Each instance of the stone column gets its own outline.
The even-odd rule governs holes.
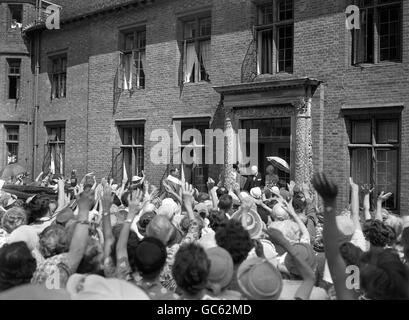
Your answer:
[[[306,99],[303,97],[294,103],[296,115],[296,134],[295,138],[296,142],[295,159],[295,182],[298,184],[307,183],[309,184],[313,175],[313,162],[312,139],[312,130],[311,107],[312,101],[309,88]]]
[[[233,174],[233,164],[234,162],[236,149],[235,148],[235,134],[230,116],[230,114],[226,112],[224,127],[225,137],[224,157],[223,174],[223,182],[224,186],[228,189],[232,189],[234,183]]]

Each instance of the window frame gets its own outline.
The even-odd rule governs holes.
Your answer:
[[[6,165],[14,163],[18,163],[19,156],[20,128],[18,125],[5,125],[6,137],[5,141],[6,147],[6,153],[7,151],[6,160]],[[16,158],[14,162],[9,162],[8,159],[9,146],[12,145],[16,148]],[[17,134],[17,139],[10,139],[10,135],[9,130],[14,130],[12,129],[17,130],[16,136]]]
[[[140,90],[144,90],[146,87],[146,75],[145,68],[147,67],[142,64],[142,54],[145,54],[145,62],[146,60],[146,51],[147,37],[146,26],[140,27],[130,30],[121,30],[121,35],[120,50],[122,54],[121,64],[122,72],[125,78],[125,56],[132,55],[132,66],[130,71],[132,76],[130,86],[127,90],[132,91],[135,89]],[[126,48],[126,42],[127,36],[133,34],[133,39],[132,43],[131,48]],[[144,38],[140,36],[144,33]],[[124,79],[120,81],[124,81]]]
[[[120,139],[121,143],[119,147],[123,156],[122,157],[124,163],[125,161],[125,151],[131,152],[131,160],[130,173],[127,169],[127,175],[131,177],[140,174],[145,167],[145,136],[146,132],[144,123],[135,123],[133,124],[118,124],[117,126]],[[124,142],[126,129],[131,129],[132,135],[131,133],[132,144],[125,144]],[[138,144],[136,140],[138,130],[142,130],[142,136],[141,134],[143,144]],[[142,149],[142,157],[138,159],[137,154]],[[137,162],[141,159],[141,163]],[[123,172],[120,174],[123,175]]]
[[[21,88],[21,73],[22,59],[20,58],[7,58],[6,61],[7,61],[6,65],[7,71],[6,75],[7,87],[6,95],[8,100],[19,100],[20,96]],[[10,97],[10,92],[11,78],[16,78],[16,95],[15,99]],[[11,72],[12,67],[13,68],[18,68],[18,72]],[[14,66],[10,65],[13,63],[18,63],[18,66]]]
[[[400,190],[400,186],[401,180],[400,176],[401,168],[402,140],[402,118],[400,113],[396,112],[388,114],[381,112],[369,112],[366,114],[355,114],[347,115],[349,140],[348,148],[350,157],[350,174],[353,175],[353,151],[358,149],[363,150],[368,150],[369,148],[371,154],[376,156],[377,151],[385,150],[390,151],[395,150],[397,151],[396,176],[396,207],[388,209],[394,212],[399,212],[401,199]],[[377,139],[378,129],[378,121],[396,121],[397,126],[398,142],[394,143],[378,143]],[[353,143],[352,139],[353,137],[353,122],[358,122],[361,121],[370,121],[371,125],[370,131],[371,139],[371,143]],[[369,164],[370,183],[376,183],[377,167],[377,159],[374,160],[372,155],[370,166]],[[371,209],[375,209],[375,205],[377,194],[374,192],[371,196]],[[381,191],[389,192],[388,190],[376,190]]]
[[[210,12],[206,12],[193,16],[185,17],[181,19],[182,27],[182,34],[183,50],[182,57],[183,63],[182,74],[183,84],[192,83],[210,83],[210,70],[205,69],[203,61],[200,60],[201,54],[201,43],[209,41],[210,43],[210,47],[211,49],[212,30],[213,24],[212,15]],[[196,53],[200,66],[199,73],[196,69],[194,75],[190,78],[194,77],[193,81],[185,81],[186,77],[187,63],[187,45],[194,43]],[[201,36],[201,21],[205,20],[210,19],[210,33]],[[186,23],[194,23],[196,34],[192,37],[187,37],[185,33],[186,31]],[[203,77],[204,72],[207,76]]]
[[[367,5],[360,7],[360,0],[353,0],[352,2],[360,8],[360,13],[364,10],[373,10],[373,27],[372,25],[373,33],[373,48],[372,46],[373,54],[373,62],[359,62],[357,61],[359,53],[358,43],[359,34],[360,30],[355,29],[351,30],[352,48],[351,66],[371,65],[393,63],[403,63],[403,0],[393,0],[389,3],[378,3],[382,0],[372,0],[374,4]],[[380,33],[379,35],[380,24],[380,20],[379,9],[389,7],[393,7],[396,6],[400,6],[399,19],[399,35],[398,39],[399,43],[398,50],[399,57],[397,59],[393,59],[381,60]]]
[[[51,95],[50,100],[60,99],[65,99],[67,96],[67,85],[68,63],[68,58],[67,54],[63,54],[55,56],[49,56],[49,73],[51,84]],[[64,78],[64,87],[62,90],[61,85]],[[56,71],[54,68],[57,64],[58,68]],[[61,96],[61,89],[64,94]],[[65,59],[65,65],[63,62]]]
[[[47,142],[46,146],[48,146],[50,152],[57,152],[57,150],[61,150],[62,148],[62,154],[63,158],[62,160],[63,168],[60,168],[60,172],[64,173],[65,172],[66,164],[65,150],[66,142],[66,124],[64,123],[52,123],[54,124],[45,123],[45,127],[47,132]],[[51,140],[50,137],[52,134],[52,130],[53,130],[56,129],[59,131],[59,135],[62,139],[62,130],[64,130],[64,139],[58,140],[60,139]],[[57,133],[56,138],[58,138],[58,134]],[[50,160],[51,162],[51,157]]]
[[[7,30],[8,32],[12,32],[16,31],[21,30],[24,20],[24,8],[23,4],[13,3],[9,3],[11,4],[7,4]],[[21,20],[19,23],[18,21],[16,22],[22,25],[20,27],[12,28],[13,12],[13,8],[18,9],[20,10]]]
[[[294,52],[295,34],[294,29],[295,25],[295,21],[294,17],[295,11],[294,1],[292,0],[292,19],[287,19],[281,20],[279,7],[280,3],[287,0],[271,0],[271,1],[257,5],[256,23],[254,26],[254,30],[257,43],[257,75],[291,74],[294,74]],[[284,70],[280,70],[280,50],[288,50],[288,48],[280,49],[279,43],[280,41],[279,34],[279,30],[284,27],[287,27],[292,26],[292,32],[291,61],[292,63],[291,70],[286,70],[285,61],[284,59]],[[263,60],[262,51],[262,32],[268,32],[269,30],[272,34],[271,44],[272,48],[271,50],[272,54],[271,61],[272,65],[268,68],[271,68],[271,72],[264,73],[262,70]],[[271,6],[273,10],[272,15],[272,22],[266,23],[260,19],[263,14],[263,8],[269,7]]]

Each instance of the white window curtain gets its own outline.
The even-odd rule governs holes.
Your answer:
[[[204,67],[207,74],[209,74],[210,69],[211,53],[211,42],[209,41],[204,41],[200,43],[200,47],[202,62]]]
[[[193,70],[194,65],[196,74],[198,71],[198,65],[199,67],[198,59],[194,43],[188,43],[186,47],[186,62],[185,77],[184,81],[186,82],[190,82],[190,80]]]
[[[132,73],[133,67],[132,69],[133,63],[133,54],[128,54],[124,55],[123,63],[124,77],[124,90],[128,90],[132,88]]]

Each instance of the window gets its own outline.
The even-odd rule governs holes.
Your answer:
[[[8,28],[13,30],[14,29],[21,29],[23,20],[23,6],[21,5],[8,5],[9,17],[9,19]]]
[[[21,64],[21,60],[19,59],[7,59],[8,67],[8,99],[19,99],[20,87],[21,69],[20,71]]]
[[[67,57],[65,54],[64,56],[54,57],[50,59],[51,65],[51,70],[50,74],[52,90],[51,95],[51,99],[57,99],[66,97],[66,90],[67,68]]]
[[[180,148],[181,153],[190,151],[190,158],[193,159],[193,163],[183,163],[183,167],[186,181],[196,187],[200,192],[206,192],[206,184],[208,177],[208,166],[205,159],[205,146],[206,130],[209,129],[209,122],[202,119],[196,119],[198,120],[182,121],[181,125]],[[190,137],[190,141],[182,141],[183,135],[189,133],[185,131],[195,129],[200,133],[201,141],[196,141],[195,137]],[[196,158],[198,161],[194,162]]]
[[[294,35],[293,0],[275,0],[258,7],[258,21],[255,29],[257,34],[258,48],[258,74],[271,74],[283,72],[289,73],[293,73],[293,57]]]
[[[144,125],[130,125],[128,126],[123,126],[119,127],[119,131],[122,144],[121,146],[121,150],[123,157],[123,164],[129,178],[136,175],[141,175],[141,173],[144,169]]]
[[[353,30],[353,64],[369,63],[373,63],[385,61],[400,62],[402,54],[401,50],[402,36],[402,2],[399,0],[361,0],[356,2],[360,8],[360,29]]]
[[[385,203],[388,209],[394,210],[398,209],[399,191],[398,187],[400,140],[399,118],[383,119],[374,116],[362,119],[351,120],[350,148],[351,162],[351,173],[355,182],[361,184],[368,184],[375,187],[373,198],[383,191],[393,193],[393,196]]]
[[[183,38],[184,42],[183,65],[183,73],[184,83],[193,83],[203,81],[210,81],[209,70],[210,72],[211,52],[211,17],[197,17],[194,19],[183,22]]]
[[[122,89],[126,90],[137,89],[141,89],[145,88],[145,73],[144,69],[146,66],[146,30],[140,30],[138,31],[134,31],[122,34],[122,51],[120,64]]]
[[[6,140],[7,160],[7,164],[12,164],[18,162],[18,158],[19,136],[19,127],[17,126],[7,126],[6,129]]]
[[[59,124],[57,125],[51,125],[46,127],[48,135],[48,142],[46,146],[46,154],[45,158],[46,166],[44,173],[49,171],[55,174],[64,174],[65,170],[65,149],[66,135],[65,124]]]

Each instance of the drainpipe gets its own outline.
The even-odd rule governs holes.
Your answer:
[[[32,167],[33,179],[35,179],[36,175],[37,152],[38,150],[38,113],[39,109],[38,100],[39,78],[40,64],[39,65],[40,45],[40,33],[35,34],[35,46],[34,51],[35,49],[34,56],[35,65],[34,88],[34,110],[33,133],[33,158]]]

